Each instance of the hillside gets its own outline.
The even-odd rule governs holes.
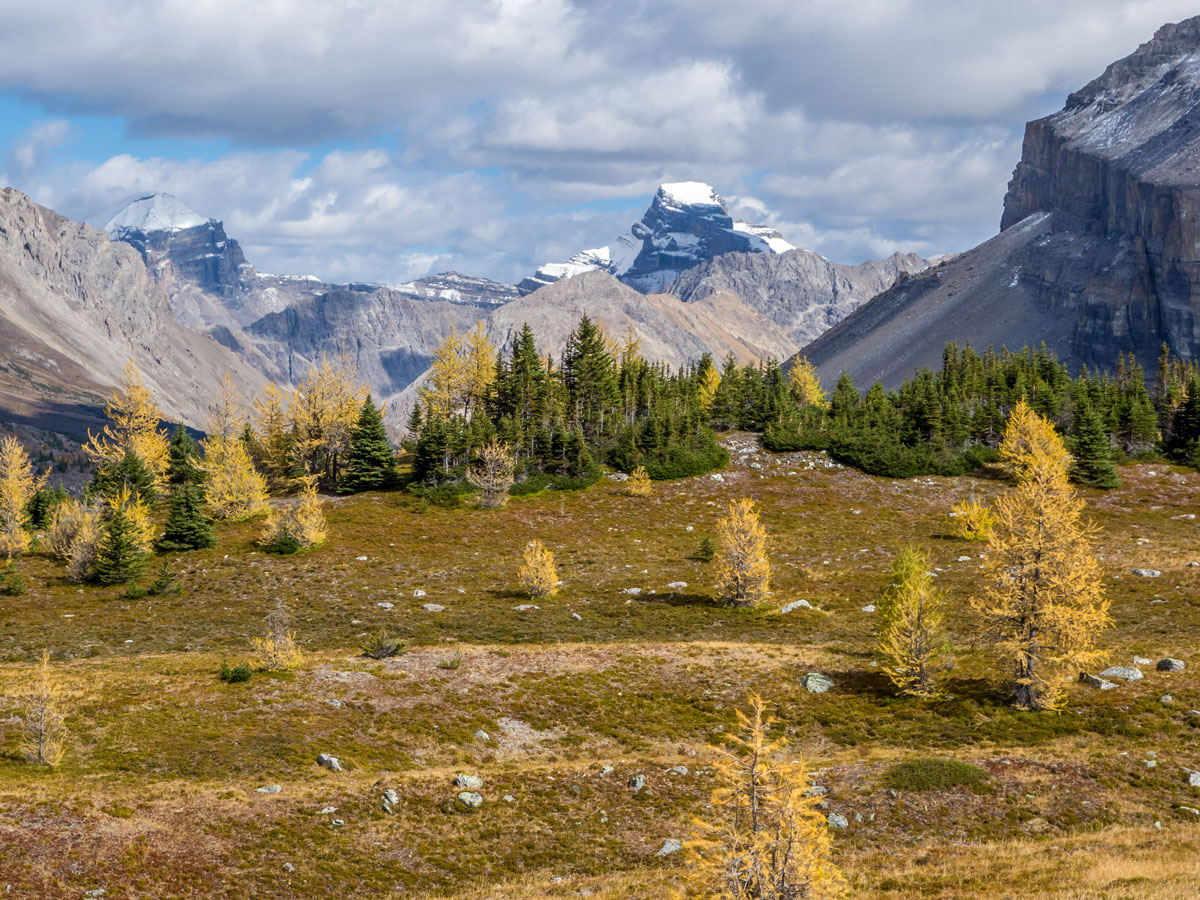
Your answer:
[[[1010,182],[998,237],[923,274],[904,280],[807,346],[804,352],[827,380],[845,370],[863,385],[879,380],[893,388],[917,365],[935,365],[947,339],[1014,348],[1043,341],[1073,367],[1113,368],[1119,353],[1132,353],[1150,373],[1163,343],[1186,361],[1200,356],[1200,336],[1193,325],[1200,314],[1200,257],[1195,228],[1200,172],[1195,165],[1200,144],[1195,125],[1200,106],[1200,23],[1200,17],[1161,28],[1152,39],[1068,99],[1062,111],[1027,125],[1022,157]]]
[[[514,499],[504,510],[443,509],[394,492],[327,501],[332,538],[315,552],[283,559],[254,550],[259,522],[220,527],[218,547],[176,558],[183,593],[130,601],[116,588],[68,586],[58,565],[38,556],[23,561],[29,593],[0,599],[9,626],[0,636],[0,831],[5,881],[14,897],[79,898],[86,890],[120,898],[295,897],[519,898],[663,896],[686,870],[679,853],[659,855],[667,839],[685,839],[713,788],[711,747],[751,689],[762,692],[795,749],[809,758],[829,812],[846,816],[847,828],[831,830],[835,858],[863,900],[976,900],[1019,895],[1030,900],[1178,900],[1196,893],[1200,789],[1191,786],[1200,685],[1193,656],[1200,623],[1196,520],[1200,475],[1160,464],[1123,467],[1123,488],[1086,494],[1117,626],[1102,638],[1106,664],[1177,655],[1188,665],[1107,691],[1075,685],[1062,715],[1018,712],[1005,705],[994,666],[973,643],[977,625],[966,605],[978,582],[978,546],[945,536],[949,504],[972,494],[989,500],[1005,487],[987,478],[880,480],[838,467],[819,454],[765,455],[748,435],[730,435],[734,463],[719,482],[707,476],[657,485],[650,499],[631,498],[609,481],[587,490]],[[896,700],[870,662],[876,603],[894,553],[909,542],[928,548],[947,600],[955,661],[946,702]],[[760,501],[775,567],[775,594],[765,610],[723,609],[711,603],[712,572],[693,555],[731,498]],[[30,769],[16,755],[12,692],[45,645],[70,696],[68,756],[54,774]],[[267,609],[280,597],[289,603],[306,659],[297,671],[225,686],[216,670],[246,658]],[[546,539],[558,556],[563,593],[532,605],[513,589],[520,548],[533,537]],[[978,787],[889,787],[893,764],[949,756],[987,773]],[[409,642],[406,655],[383,661],[363,659],[357,645],[381,627]],[[454,806],[456,773],[482,777],[482,807],[465,813]],[[807,671],[828,674],[835,685],[827,694],[807,694],[799,680]],[[338,755],[345,772],[318,767],[317,753]],[[1159,578],[1134,577],[1138,566],[1162,571]],[[397,792],[391,813],[382,808],[385,789]],[[815,609],[779,612],[801,598]]]

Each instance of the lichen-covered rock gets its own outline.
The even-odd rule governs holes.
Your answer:
[[[1183,671],[1186,667],[1185,663],[1181,660],[1173,658],[1164,658],[1157,663],[1156,670],[1162,672],[1172,672]]]
[[[832,679],[824,674],[816,673],[807,673],[801,680],[801,686],[810,693],[823,693],[828,691],[834,687],[834,683]]]

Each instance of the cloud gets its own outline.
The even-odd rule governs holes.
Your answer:
[[[1164,23],[1194,12],[1183,0],[1012,0],[1004,5],[927,0],[763,0],[749,7],[720,0],[461,0],[440,4],[294,0],[248,5],[227,0],[142,2],[45,0],[36,4],[7,3],[0,38],[0,90],[39,103],[53,118],[33,126],[1,154],[6,178],[69,215],[86,214],[134,190],[167,189],[205,214],[221,217],[259,266],[344,278],[394,280],[410,277],[424,264],[515,280],[540,263],[607,241],[638,217],[658,182],[705,180],[798,243],[851,263],[890,249],[961,250],[994,232],[1025,119],[1043,115]],[[71,142],[76,115],[121,118],[132,138],[218,139],[233,147],[216,159],[171,158],[161,145],[95,162]]]

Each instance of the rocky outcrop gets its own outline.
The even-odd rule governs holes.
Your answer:
[[[735,295],[746,305],[785,330],[788,336],[800,346],[816,338],[874,296],[889,288],[899,277],[928,269],[929,262],[916,254],[896,254],[884,260],[868,262],[853,266],[834,263],[811,251],[796,249],[779,254],[729,253],[700,264],[685,272],[664,290],[690,303],[719,292]]]
[[[894,387],[918,365],[937,366],[946,340],[1013,348],[1043,341],[1072,367],[1114,368],[1119,353],[1132,353],[1151,374],[1162,343],[1183,359],[1200,359],[1200,257],[1196,221],[1200,206],[1200,21],[1199,17],[1161,28],[1153,39],[1069,98],[1063,111],[1028,124],[1021,158],[1009,187],[998,237],[923,274],[900,282],[804,349],[826,380],[846,369],[861,385],[877,379]]]
[[[230,370],[252,392],[262,386],[263,376],[211,339],[176,323],[166,293],[151,274],[139,253],[128,244],[111,242],[103,231],[69,220],[37,204],[17,190],[0,189],[0,408],[36,418],[41,408],[58,420],[93,421],[95,407],[118,382],[123,368],[131,357],[140,365],[166,416],[200,426],[208,413],[207,401],[214,395],[224,373]]]
[[[529,293],[556,281],[592,271],[604,271],[641,292],[660,291],[684,271],[720,255],[734,252],[757,253],[780,253],[794,248],[769,227],[736,222],[729,216],[724,201],[709,185],[696,182],[662,184],[641,220],[607,246],[580,252],[566,262],[546,264],[517,286],[524,293]]]

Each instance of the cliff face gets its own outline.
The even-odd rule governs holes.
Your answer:
[[[213,397],[225,371],[231,371],[253,392],[261,386],[264,378],[217,342],[177,324],[165,292],[146,267],[138,252],[126,244],[111,242],[105,232],[69,220],[37,204],[15,189],[0,189],[0,412],[19,418],[43,416],[48,408],[55,419],[87,419],[91,408],[118,383],[123,368],[131,357],[138,362],[167,417],[202,426],[207,413],[208,398]]]
[[[1068,99],[1062,111],[1028,124],[1022,154],[1005,197],[1000,236],[932,270],[902,281],[803,349],[827,380],[847,370],[860,385],[878,379],[893,387],[912,373],[913,366],[939,366],[942,346],[948,340],[1013,349],[1044,340],[1069,365],[1114,369],[1118,353],[1133,353],[1151,373],[1163,342],[1182,359],[1200,359],[1200,257],[1196,221],[1200,208],[1200,17],[1161,28],[1153,38]]]
[[[1195,220],[1200,209],[1200,21],[1199,17],[1161,28],[1151,40],[1069,98],[1062,112],[1028,124],[1021,159],[1006,194],[1001,228],[1007,228],[1037,212],[1051,213],[1050,229],[1056,234],[1077,234],[1094,242],[1088,267],[1101,277],[1079,277],[1073,260],[1039,258],[1041,273],[1027,272],[1047,301],[1079,309],[1081,318],[1076,354],[1108,364],[1118,351],[1154,352],[1163,340],[1182,358],[1196,358],[1200,333],[1195,325],[1200,314],[1200,250]]]

